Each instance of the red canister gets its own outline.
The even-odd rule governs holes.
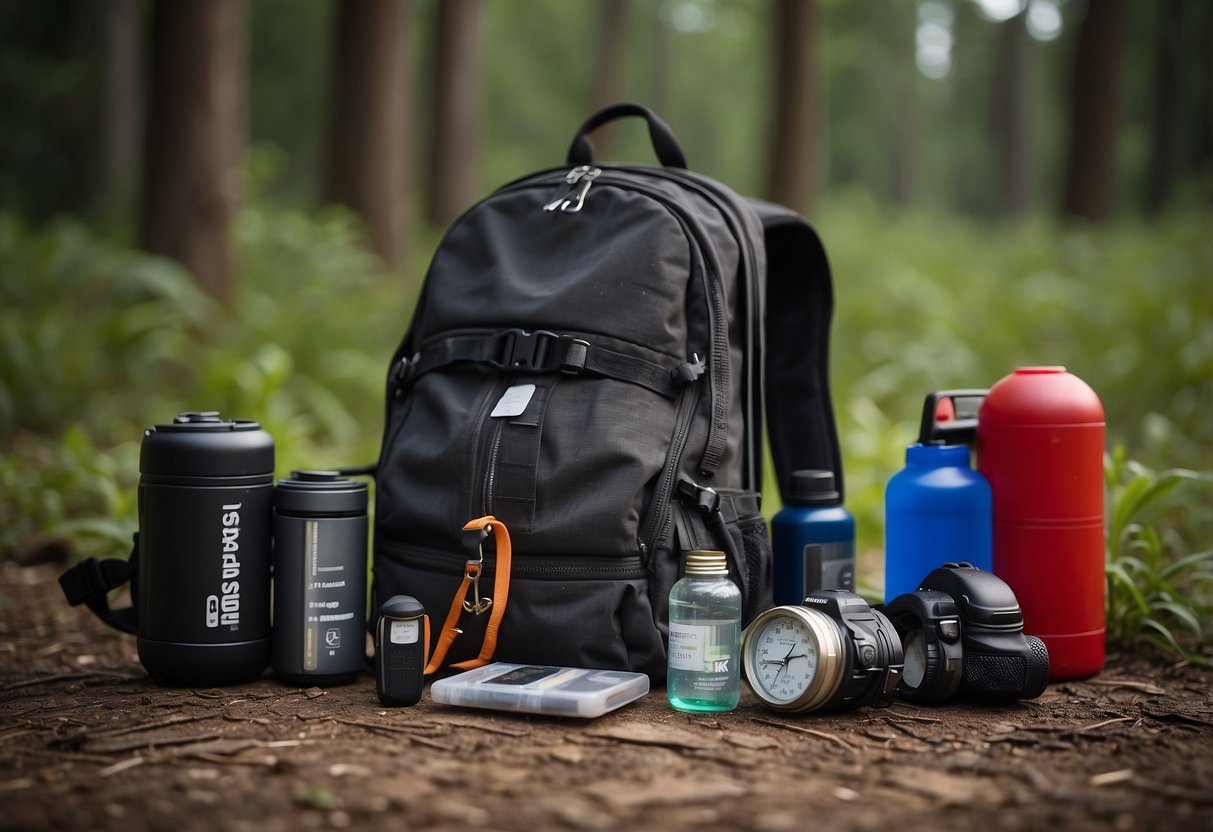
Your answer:
[[[1061,367],[1023,367],[991,387],[978,415],[977,440],[978,468],[990,484],[992,495],[994,573],[1010,584],[1023,610],[1024,632],[1041,637],[1049,650],[1051,680],[1084,678],[1102,670],[1105,650],[1105,584],[1103,463],[1105,419],[1098,395],[1084,382]]]

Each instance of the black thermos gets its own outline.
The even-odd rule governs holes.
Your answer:
[[[295,471],[290,479],[280,480],[274,502],[274,616],[272,666],[283,680],[302,685],[335,685],[354,680],[365,668],[368,488],[365,483],[351,481],[334,472]]]
[[[151,426],[145,433],[140,452],[137,624],[137,644],[140,661],[157,681],[190,685],[216,685],[243,682],[260,675],[270,661],[270,518],[273,490],[274,448],[272,437],[252,420],[224,420],[215,412],[191,412],[178,415],[171,424]]]

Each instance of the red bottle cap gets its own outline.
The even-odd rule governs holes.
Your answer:
[[[1101,402],[1092,388],[1079,378],[1067,372],[1064,366],[1034,366],[1018,368],[991,388],[980,410],[979,425],[1022,425],[1064,425],[1103,424],[1105,418]]]

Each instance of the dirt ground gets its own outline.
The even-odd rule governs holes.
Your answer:
[[[672,711],[660,689],[641,701],[593,721],[541,718],[450,708],[425,699],[413,708],[386,709],[379,705],[370,675],[342,688],[301,690],[265,677],[251,684],[223,689],[173,689],[154,685],[136,661],[134,638],[110,632],[87,612],[64,604],[51,566],[0,565],[0,829],[241,830],[268,832],[320,828],[583,830],[693,828],[697,830],[902,829],[961,830],[1050,829],[1213,829],[1213,672],[1152,657],[1110,656],[1107,669],[1093,680],[1055,684],[1037,701],[999,707],[958,704],[929,709],[902,705],[835,715],[786,716],[763,711],[747,690],[736,712],[696,717]]]

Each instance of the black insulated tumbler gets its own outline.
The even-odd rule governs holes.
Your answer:
[[[145,433],[140,455],[137,627],[137,644],[140,661],[157,681],[189,685],[217,685],[243,682],[262,674],[270,659],[270,520],[273,490],[274,447],[272,438],[255,421],[222,419],[217,412],[191,412],[178,415],[171,424],[151,426]]]
[[[274,613],[272,667],[283,680],[300,685],[334,685],[354,680],[365,668],[368,488],[366,484],[349,480],[334,472],[295,471],[290,479],[279,480],[274,507]]]

